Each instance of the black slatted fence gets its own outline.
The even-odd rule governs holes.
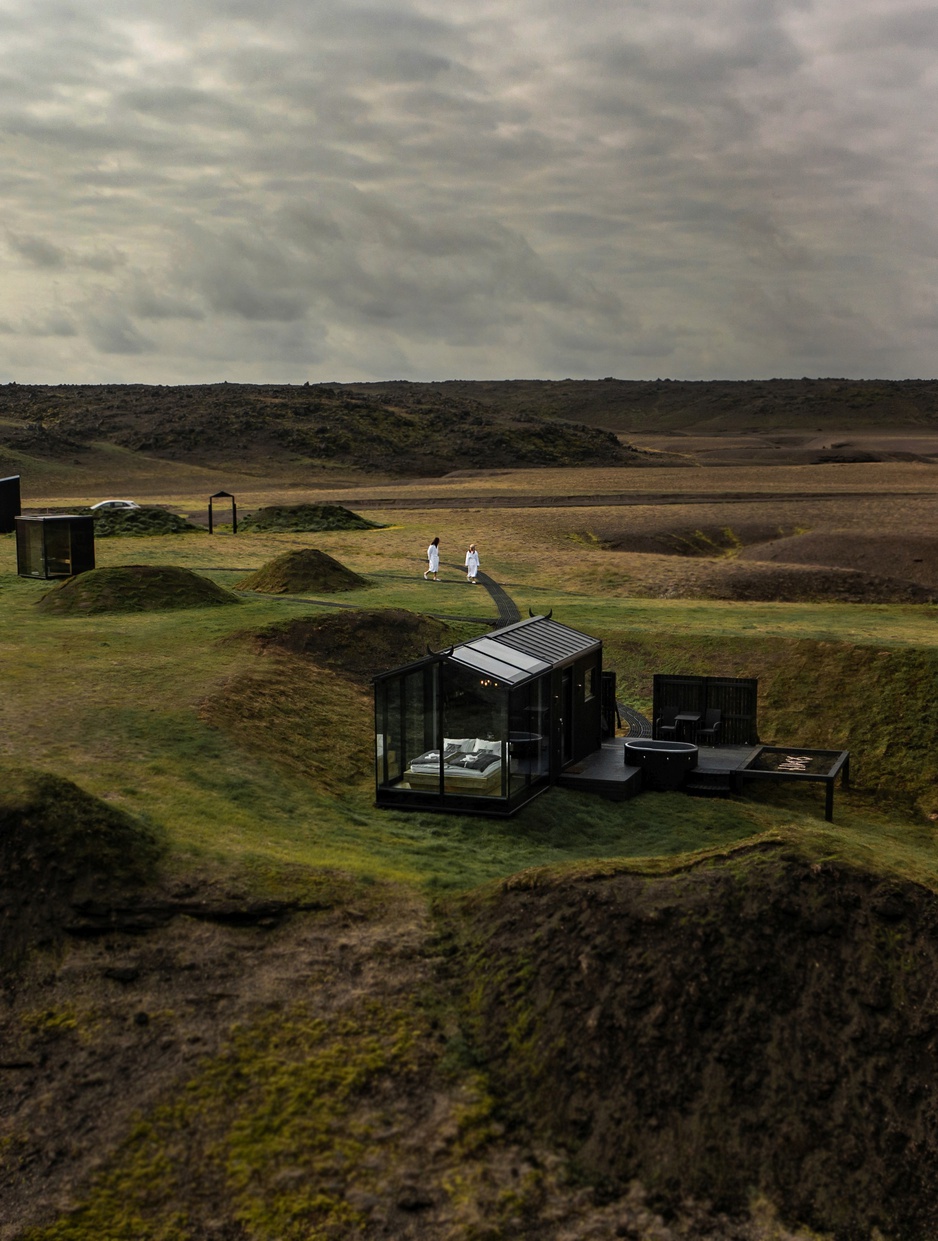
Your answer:
[[[708,710],[717,709],[721,712],[719,744],[738,745],[758,744],[757,709],[758,682],[757,678],[729,678],[657,674],[654,677],[653,700],[654,737],[658,737],[658,724],[663,714],[670,708],[682,713],[698,714],[702,720]]]

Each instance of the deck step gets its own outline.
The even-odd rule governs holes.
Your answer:
[[[684,791],[692,795],[703,796],[729,796],[733,790],[731,773],[725,772],[703,771],[698,768],[690,773],[682,787]]]

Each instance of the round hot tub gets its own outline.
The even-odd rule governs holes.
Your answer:
[[[642,772],[642,782],[645,787],[660,790],[674,790],[681,786],[689,772],[698,765],[698,748],[695,744],[677,741],[637,738],[625,740],[624,760],[626,764],[638,767]]]
[[[531,760],[536,759],[543,738],[541,734],[525,731],[511,731],[509,735],[510,752],[513,758]]]

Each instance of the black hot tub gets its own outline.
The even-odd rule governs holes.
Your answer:
[[[638,738],[625,740],[624,763],[640,768],[644,787],[660,790],[674,790],[681,786],[689,772],[698,765],[698,747],[690,743],[675,741]]]
[[[523,760],[533,760],[537,758],[540,746],[543,740],[542,734],[525,731],[511,731],[509,735],[510,752],[512,757]]]

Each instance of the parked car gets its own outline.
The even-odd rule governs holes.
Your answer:
[[[92,512],[122,509],[137,509],[141,506],[134,501],[117,499],[111,499],[102,501],[90,506]]]

